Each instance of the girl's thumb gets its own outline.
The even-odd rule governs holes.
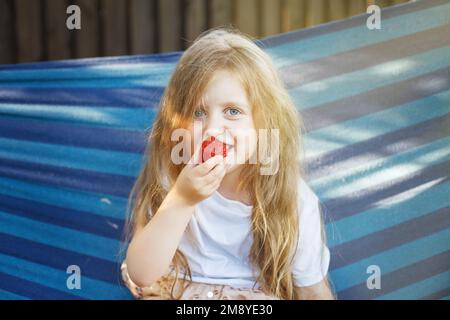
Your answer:
[[[196,145],[194,152],[191,157],[188,163],[187,162],[187,166],[194,167],[200,163],[200,155],[201,149],[201,145],[200,143],[197,147]]]

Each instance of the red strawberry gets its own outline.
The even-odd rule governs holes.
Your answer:
[[[213,136],[211,136],[209,140],[202,141],[201,160],[202,163],[206,161],[210,158],[215,156],[216,155],[221,155],[225,158],[227,154],[227,148],[226,144],[223,143],[218,140]]]

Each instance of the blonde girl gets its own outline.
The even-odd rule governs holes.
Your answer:
[[[159,113],[150,133],[143,167],[130,194],[126,257],[121,268],[124,282],[136,298],[144,299],[333,299],[327,277],[330,254],[325,242],[318,198],[306,183],[302,166],[302,142],[303,124],[295,106],[291,100],[270,58],[251,38],[232,28],[215,28],[201,34],[183,54],[175,68],[161,100]],[[202,162],[202,142],[212,137],[227,150]],[[261,129],[267,132],[272,130],[277,132],[275,143],[264,143],[256,132]],[[179,149],[181,139],[174,139],[174,132],[185,132],[184,148]],[[277,165],[267,174],[267,158]]]

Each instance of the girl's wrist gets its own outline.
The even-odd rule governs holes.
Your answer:
[[[196,203],[192,201],[190,201],[187,197],[183,196],[174,186],[169,192],[167,196],[170,199],[168,199],[175,207],[179,208],[194,209]]]
[[[176,224],[181,223],[184,229],[185,225],[189,222],[195,210],[194,211],[195,206],[185,202],[177,193],[173,188],[168,192],[168,193],[162,203],[155,216],[164,217],[170,221],[172,227]]]

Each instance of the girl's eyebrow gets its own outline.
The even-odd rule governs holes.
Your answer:
[[[243,107],[248,108],[248,105],[245,103],[241,101],[229,101],[221,103],[222,106],[231,105],[235,105]]]
[[[247,109],[249,109],[248,105],[242,101],[228,101],[220,103],[221,106],[224,107],[228,105],[234,105],[246,108]],[[199,105],[202,107],[206,107],[206,105],[202,103]]]

